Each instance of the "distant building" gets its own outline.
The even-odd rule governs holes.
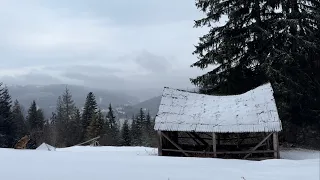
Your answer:
[[[273,91],[270,82],[254,89],[243,94],[226,96],[216,96],[206,95],[168,88],[164,88],[158,114],[156,116],[154,129],[159,132],[159,155],[168,156],[194,156],[226,158],[256,159],[279,158],[279,149],[278,134],[282,129],[282,127],[273,95]]]

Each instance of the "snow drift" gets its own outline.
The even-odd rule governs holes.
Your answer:
[[[54,151],[21,150],[5,149],[0,149],[0,167],[1,179],[8,180],[35,180],[39,179],[52,180],[104,180],[108,179],[121,180],[220,180],[243,180],[242,176],[247,180],[319,180],[319,156],[313,159],[299,160],[280,159],[274,160],[257,161],[237,160],[232,160],[205,158],[160,157],[156,155],[156,150],[151,148],[137,147],[72,147],[60,149],[58,148]],[[289,156],[293,156],[293,151]]]

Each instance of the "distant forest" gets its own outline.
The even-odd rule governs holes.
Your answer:
[[[56,108],[49,119],[45,119],[43,110],[38,107],[36,101],[31,101],[25,118],[22,108],[18,100],[12,101],[8,88],[0,82],[0,147],[7,148],[13,148],[16,143],[25,135],[30,135],[30,140],[26,148],[34,149],[44,142],[56,147],[67,147],[72,146],[93,138],[100,136],[99,141],[100,145],[120,146],[156,146],[156,134],[153,129],[154,121],[148,112],[144,112],[142,108],[133,117],[130,125],[127,120],[122,124],[119,123],[110,103],[107,114],[103,114],[97,105],[96,99],[93,92],[89,92],[86,98],[84,109],[77,108],[72,98],[72,94],[67,87],[61,96],[57,97]]]

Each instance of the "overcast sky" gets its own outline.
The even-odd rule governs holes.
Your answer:
[[[193,21],[201,17],[202,13],[196,9],[194,0],[69,0],[0,0],[0,80],[8,84],[44,84],[63,83],[76,84],[101,88],[118,89],[147,88],[161,88],[167,86],[178,88],[192,87],[188,79],[204,73],[200,70],[189,66],[198,59],[192,53],[194,46],[198,41],[198,37],[206,33],[206,29],[193,29]]]

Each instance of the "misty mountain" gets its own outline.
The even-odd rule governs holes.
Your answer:
[[[153,116],[154,117],[158,112],[159,107],[161,99],[161,96],[157,96],[157,97],[152,98],[134,105],[130,106],[124,106],[122,107],[122,111],[125,112],[125,115],[130,118],[133,116],[131,115],[138,113],[141,107],[145,112],[149,112],[151,116]]]
[[[97,89],[90,88],[81,86],[57,84],[58,85],[51,85],[37,86],[33,85],[19,86],[8,86],[9,91],[13,101],[17,98],[26,111],[29,107],[32,101],[36,100],[38,106],[44,110],[46,116],[49,117],[53,111],[55,111],[58,96],[62,95],[67,87],[71,92],[76,105],[81,108],[83,107],[87,95],[91,90],[95,94],[96,98],[98,104],[101,109],[107,109],[110,102],[114,107],[121,106],[131,106],[139,103],[139,98],[135,97],[122,93],[105,90]]]
[[[161,99],[161,92],[158,91],[150,92],[149,96],[154,93],[156,96],[141,102],[139,97],[132,96],[130,92],[127,94],[120,91],[116,92],[108,90],[96,89],[82,86],[72,85],[57,84],[55,85],[49,85],[39,86],[33,85],[17,86],[19,85],[12,86],[8,86],[12,100],[18,99],[22,106],[24,107],[25,113],[33,100],[36,100],[37,104],[39,108],[43,109],[46,117],[49,118],[56,108],[56,104],[58,96],[61,96],[65,92],[66,86],[72,94],[73,99],[77,107],[82,108],[84,105],[87,94],[91,91],[95,94],[98,105],[102,111],[102,112],[106,113],[110,102],[111,103],[117,117],[123,120],[132,118],[132,114],[137,114],[141,108],[147,113],[148,111],[153,118],[157,114]],[[136,95],[137,92],[131,93]],[[196,91],[195,89],[191,91]]]

